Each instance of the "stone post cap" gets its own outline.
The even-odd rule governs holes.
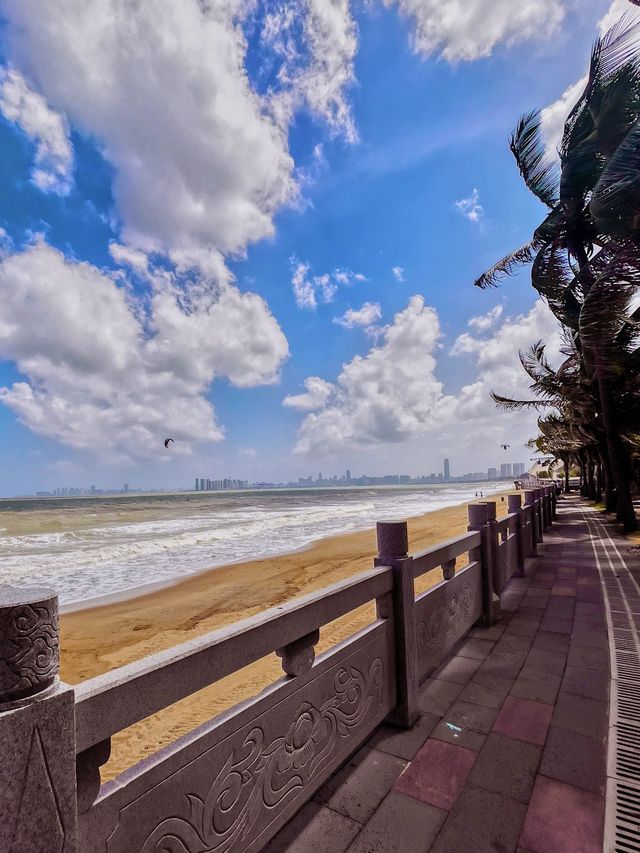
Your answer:
[[[408,530],[406,521],[388,521],[384,522],[377,522],[376,528],[377,532],[377,539],[378,553],[379,557],[386,557],[395,559],[399,559],[407,556],[408,552]]]
[[[47,588],[26,587],[18,588],[4,584],[0,589],[0,705],[26,699],[47,689],[56,682],[59,670],[59,644],[58,599],[54,591]]]
[[[514,512],[521,508],[522,504],[522,495],[518,494],[509,494],[508,497],[508,508],[510,512]]]
[[[497,516],[497,503],[494,501],[484,501],[487,508],[488,521],[496,520]]]
[[[470,526],[479,526],[485,524],[489,520],[487,504],[485,503],[468,504],[468,518]]]

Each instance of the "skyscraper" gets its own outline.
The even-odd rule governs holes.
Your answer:
[[[488,468],[488,472],[487,476],[488,480],[495,480],[497,477],[497,469],[494,467]]]
[[[199,489],[199,478],[196,477],[195,480],[195,490],[198,491]]]
[[[500,476],[503,478],[512,477],[512,467],[511,463],[502,463],[500,467]]]
[[[447,483],[450,479],[450,466],[449,459],[445,457],[444,462],[444,479]]]
[[[513,474],[515,477],[523,475],[525,472],[525,463],[513,463]]]
[[[348,469],[347,468],[346,475],[346,481],[349,482],[351,481],[351,471]]]

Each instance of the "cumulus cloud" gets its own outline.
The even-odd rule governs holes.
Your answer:
[[[480,203],[480,197],[478,189],[474,188],[470,196],[459,200],[455,202],[455,206],[460,214],[472,222],[479,223],[483,221],[484,217],[484,209]]]
[[[326,404],[334,390],[333,384],[327,382],[319,377],[313,376],[305,379],[304,384],[307,392],[296,395],[289,395],[284,398],[283,403],[284,406],[302,411],[312,411],[323,408]]]
[[[364,328],[373,326],[382,317],[381,307],[379,303],[375,303],[365,302],[360,309],[349,309],[340,317],[334,318],[334,323],[342,326],[347,329],[352,329],[356,327],[360,327]]]
[[[298,307],[313,310],[321,303],[327,304],[333,302],[340,285],[349,285],[367,280],[363,274],[346,269],[337,269],[332,272],[319,275],[311,275],[311,265],[307,262],[301,262],[296,257],[291,257],[292,276],[291,281],[295,300]]]
[[[547,341],[551,360],[559,358],[560,340],[556,320],[543,302],[538,301],[528,313],[506,320],[491,338],[477,338],[467,332],[459,338],[459,351],[474,354],[476,362],[476,378],[454,394],[446,394],[436,375],[436,360],[441,334],[436,310],[424,304],[422,296],[413,296],[406,309],[395,315],[393,322],[382,330],[381,341],[364,356],[357,356],[342,367],[328,402],[322,401],[322,410],[307,415],[300,426],[296,448],[299,453],[337,453],[346,449],[374,447],[379,444],[407,442],[423,436],[448,436],[451,442],[469,442],[467,421],[472,420],[474,440],[494,441],[505,429],[524,442],[534,430],[535,418],[525,412],[512,417],[496,411],[490,399],[490,391],[528,395],[528,380],[518,360],[518,351],[542,338]]]
[[[7,50],[12,61],[33,83],[54,109],[66,115],[73,126],[93,138],[114,168],[113,192],[124,243],[149,251],[188,250],[211,246],[223,253],[243,251],[248,243],[272,234],[274,212],[297,199],[298,189],[293,160],[288,149],[288,124],[303,105],[349,139],[356,138],[345,92],[353,77],[352,64],[358,37],[345,0],[310,0],[290,5],[297,17],[303,16],[304,43],[294,61],[285,63],[277,85],[261,95],[251,85],[246,69],[247,42],[242,27],[253,6],[241,0],[209,4],[196,0],[155,0],[149,3],[125,3],[115,0],[80,5],[74,0],[8,0],[3,6]]]
[[[184,280],[175,270],[148,268],[150,290],[137,297],[122,270],[110,275],[87,263],[76,263],[41,241],[17,254],[7,256],[0,261],[0,357],[14,361],[25,379],[0,389],[0,399],[32,430],[78,449],[86,449],[102,456],[142,458],[156,455],[161,437],[168,433],[175,437],[177,452],[187,452],[194,442],[221,440],[224,434],[207,395],[214,378],[225,378],[239,388],[275,382],[288,351],[286,339],[262,298],[252,293],[241,293],[235,286],[192,275]]]
[[[308,415],[301,425],[296,448],[297,452],[326,451],[402,440],[411,436],[423,425],[432,421],[434,404],[442,397],[442,385],[434,376],[435,364],[434,353],[441,335],[436,310],[427,306],[421,296],[413,296],[407,308],[395,315],[393,322],[382,330],[380,345],[372,348],[366,356],[357,356],[343,367],[337,379],[332,402],[319,412]]]
[[[492,327],[503,314],[503,306],[499,304],[485,314],[483,315],[472,317],[468,322],[469,327],[477,331],[485,331]]]
[[[348,0],[295,0],[271,7],[264,17],[261,33],[263,43],[268,44],[281,61],[277,74],[279,89],[272,93],[272,106],[282,125],[287,124],[296,110],[305,105],[314,114],[322,116],[327,123],[333,136],[343,136],[349,142],[357,142],[358,136],[347,94],[355,79],[353,64],[357,48],[357,29],[350,12]]]
[[[565,16],[565,0],[453,0],[384,0],[387,6],[397,5],[400,13],[410,19],[413,28],[412,43],[414,51],[428,55],[436,53],[449,61],[472,60],[489,56],[500,43],[512,46],[526,41],[550,38],[557,30]]]
[[[32,172],[32,181],[42,191],[64,195],[68,193],[72,184],[73,152],[68,126],[64,117],[49,106],[44,97],[30,87],[23,75],[14,68],[10,67],[0,70],[0,110],[6,119],[14,123],[31,138],[35,146],[35,162]]]

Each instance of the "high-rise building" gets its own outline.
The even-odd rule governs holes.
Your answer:
[[[346,475],[346,481],[349,482],[351,481],[351,471],[348,469],[347,468]]]
[[[514,477],[520,476],[525,473],[525,463],[513,463],[513,473]]]
[[[200,478],[200,489],[201,491],[205,490],[205,482],[204,478]]]
[[[497,477],[497,469],[494,467],[492,467],[488,469],[487,478],[489,480],[495,480]]]
[[[450,466],[449,459],[445,457],[444,462],[444,479],[447,483],[450,479]]]
[[[502,463],[500,467],[500,476],[503,478],[508,478],[512,476],[512,467],[511,463]]]
[[[195,490],[198,491],[199,489],[199,478],[196,477],[195,480]]]

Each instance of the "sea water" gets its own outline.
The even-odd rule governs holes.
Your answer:
[[[55,589],[64,608],[106,596],[134,594],[150,584],[171,583],[208,568],[300,549],[319,539],[336,534],[369,528],[379,520],[399,520],[473,499],[480,487],[475,484],[447,484],[432,486],[273,490],[60,499],[0,501],[0,582],[18,586],[43,585]],[[485,496],[504,488],[504,483],[481,484]]]

